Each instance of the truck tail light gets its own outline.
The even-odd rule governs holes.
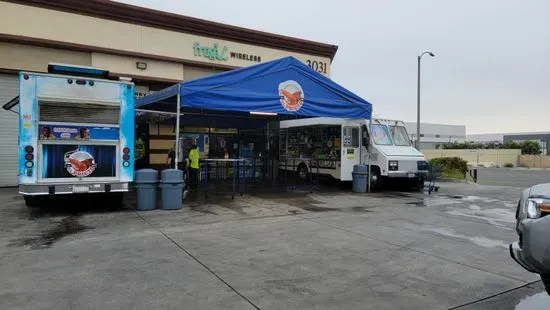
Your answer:
[[[34,161],[33,163],[34,157],[34,153],[33,155],[34,149],[34,147],[29,145],[25,147],[25,158],[26,162],[25,163],[25,167],[29,169],[26,172],[27,176],[31,176],[32,174],[32,170],[30,170],[33,166],[34,168]]]
[[[130,165],[130,161],[129,163],[130,157],[130,149],[128,147],[124,147],[122,151],[123,151],[123,157],[122,155],[123,162],[123,166],[125,167],[129,167]]]

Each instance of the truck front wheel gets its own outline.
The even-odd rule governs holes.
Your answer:
[[[420,191],[423,191],[424,189],[424,178],[425,177],[421,176],[409,180],[409,189],[411,188],[416,189]]]
[[[372,165],[371,172],[371,189],[373,189],[377,190],[382,188],[382,178],[379,167],[373,166]]]

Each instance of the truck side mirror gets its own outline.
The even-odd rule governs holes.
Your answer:
[[[362,128],[362,143],[365,148],[368,149],[370,145],[370,138],[368,130],[366,125],[363,125]]]

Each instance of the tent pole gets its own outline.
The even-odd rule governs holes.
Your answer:
[[[176,117],[176,131],[175,152],[175,165],[174,169],[178,169],[179,156],[180,144],[179,146],[180,141],[179,137],[180,133],[180,105],[181,101],[180,94],[180,84],[178,84],[177,100]]]

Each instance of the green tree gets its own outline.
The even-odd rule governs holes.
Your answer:
[[[504,149],[521,149],[522,147],[521,145],[515,142],[511,141],[508,141],[504,143],[502,147]]]
[[[521,150],[523,155],[537,155],[541,154],[540,145],[538,142],[530,141],[523,141],[520,145]]]

